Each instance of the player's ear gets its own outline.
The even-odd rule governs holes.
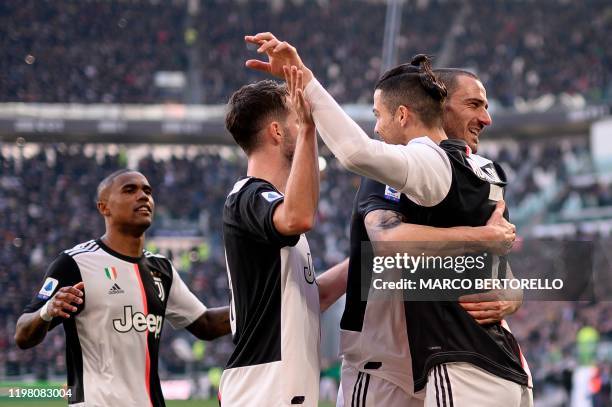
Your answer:
[[[396,117],[400,125],[403,127],[407,126],[412,120],[412,112],[406,106],[402,105],[400,105],[396,111]]]
[[[100,214],[105,217],[108,216],[110,216],[110,209],[109,209],[106,201],[99,200],[98,202],[97,200],[97,208]]]
[[[279,122],[275,121],[272,121],[266,128],[266,137],[268,137],[271,141],[274,146],[279,145],[282,143],[283,133],[282,127]]]

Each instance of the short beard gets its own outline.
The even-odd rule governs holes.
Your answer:
[[[448,138],[453,139],[462,139],[463,128],[459,125],[453,120],[444,120],[443,123],[443,128]]]
[[[281,152],[288,162],[289,166],[292,164],[296,146],[295,142],[294,142],[289,139],[289,129],[285,127],[283,129],[283,136],[281,144]]]

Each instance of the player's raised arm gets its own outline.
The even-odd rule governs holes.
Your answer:
[[[329,93],[325,90],[302,61],[294,47],[286,42],[281,42],[269,32],[245,37],[247,42],[259,45],[258,52],[267,54],[268,62],[250,59],[246,63],[247,67],[265,72],[279,77],[283,76],[282,69],[283,65],[293,65],[303,71],[306,98],[310,104],[315,124],[323,140],[345,168],[351,171],[387,184],[408,195],[417,202],[428,206],[439,202],[449,190],[451,179],[449,165],[442,152],[438,151],[431,145],[390,145],[380,141],[371,139],[342,109]],[[438,180],[427,177],[433,173],[439,175]]]
[[[284,70],[290,97],[291,103],[297,115],[298,133],[290,172],[286,184],[284,200],[275,210],[273,216],[273,222],[276,229],[280,234],[288,236],[298,235],[310,230],[313,226],[317,208],[319,193],[319,182],[318,149],[315,128],[310,111],[310,107],[304,98],[303,89],[303,73],[295,67],[290,68],[286,66]]]

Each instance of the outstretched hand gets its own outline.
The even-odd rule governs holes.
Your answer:
[[[280,78],[285,78],[283,66],[294,66],[303,71],[305,85],[312,79],[312,74],[309,69],[305,66],[299,56],[295,47],[285,41],[281,42],[270,32],[254,34],[245,36],[245,42],[260,46],[256,51],[261,54],[265,53],[268,58],[267,62],[255,59],[250,59],[246,61],[246,66],[252,69],[262,71]]]
[[[309,103],[305,99],[304,94],[303,71],[294,66],[284,66],[283,69],[284,76],[286,81],[292,104],[297,114],[300,126],[300,128],[304,126],[314,128],[314,123]]]

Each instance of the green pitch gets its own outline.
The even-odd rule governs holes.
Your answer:
[[[39,399],[21,400],[17,401],[5,398],[1,398],[0,401],[0,406],[5,407],[35,407],[66,407],[67,405],[65,401],[59,400],[43,400]],[[218,407],[218,402],[215,400],[190,400],[188,401],[167,401],[166,403],[167,407]],[[322,403],[319,404],[320,407],[331,407],[334,405],[330,403]]]
[[[43,389],[47,388],[52,389],[57,389],[62,387],[62,383],[49,383],[45,382],[31,383],[9,382],[0,382],[0,407],[67,407],[67,401],[62,399],[40,398],[10,398],[9,395],[12,394],[9,390],[12,388],[19,388],[23,389],[38,388]],[[215,398],[210,400],[192,400],[182,401],[170,400],[166,401],[167,407],[218,407],[218,402]],[[333,403],[321,402],[318,407],[334,407]]]

